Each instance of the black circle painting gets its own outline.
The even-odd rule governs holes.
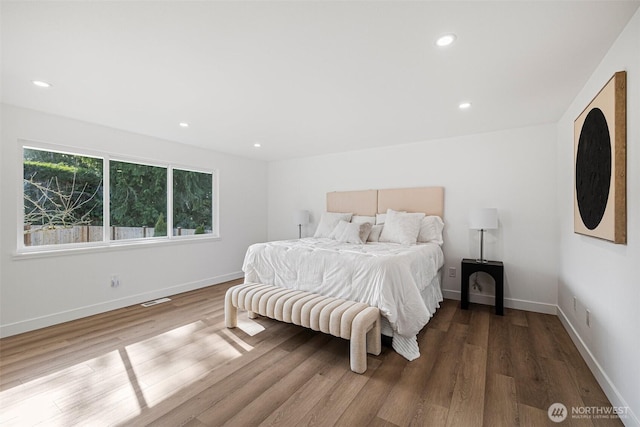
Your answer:
[[[609,197],[612,167],[611,140],[609,130],[605,116],[599,108],[593,108],[588,114],[581,129],[577,148],[575,170],[576,195],[579,212],[584,225],[590,230],[594,230],[600,223],[604,215]]]

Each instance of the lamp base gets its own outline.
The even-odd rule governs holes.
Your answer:
[[[484,229],[480,229],[480,258],[476,259],[476,262],[479,263],[484,264],[488,263],[488,260],[484,259],[484,252],[483,247],[484,247],[483,243],[484,237]]]

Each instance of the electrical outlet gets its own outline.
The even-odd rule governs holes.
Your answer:
[[[118,287],[120,284],[120,280],[118,276],[116,275],[112,275],[111,278],[111,287]]]
[[[575,295],[573,298],[573,306],[574,314],[577,310],[577,298]]]
[[[586,313],[586,323],[587,327],[590,327],[590,312],[587,308]]]
[[[456,268],[454,267],[449,267],[449,277],[454,278],[456,277]]]

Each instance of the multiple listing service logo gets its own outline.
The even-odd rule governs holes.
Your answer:
[[[614,419],[627,418],[629,411],[629,407],[625,406],[575,406],[571,407],[570,413],[564,404],[556,402],[556,403],[551,404],[547,411],[548,417],[553,423],[561,423],[570,416],[573,419]]]
[[[550,420],[556,423],[560,423],[566,419],[568,415],[567,407],[561,403],[553,403],[548,409],[548,416]]]

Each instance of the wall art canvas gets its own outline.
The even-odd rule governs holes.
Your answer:
[[[626,245],[626,73],[622,71],[616,73],[595,97],[574,122],[574,170],[575,174],[574,199],[574,232],[610,241]]]

